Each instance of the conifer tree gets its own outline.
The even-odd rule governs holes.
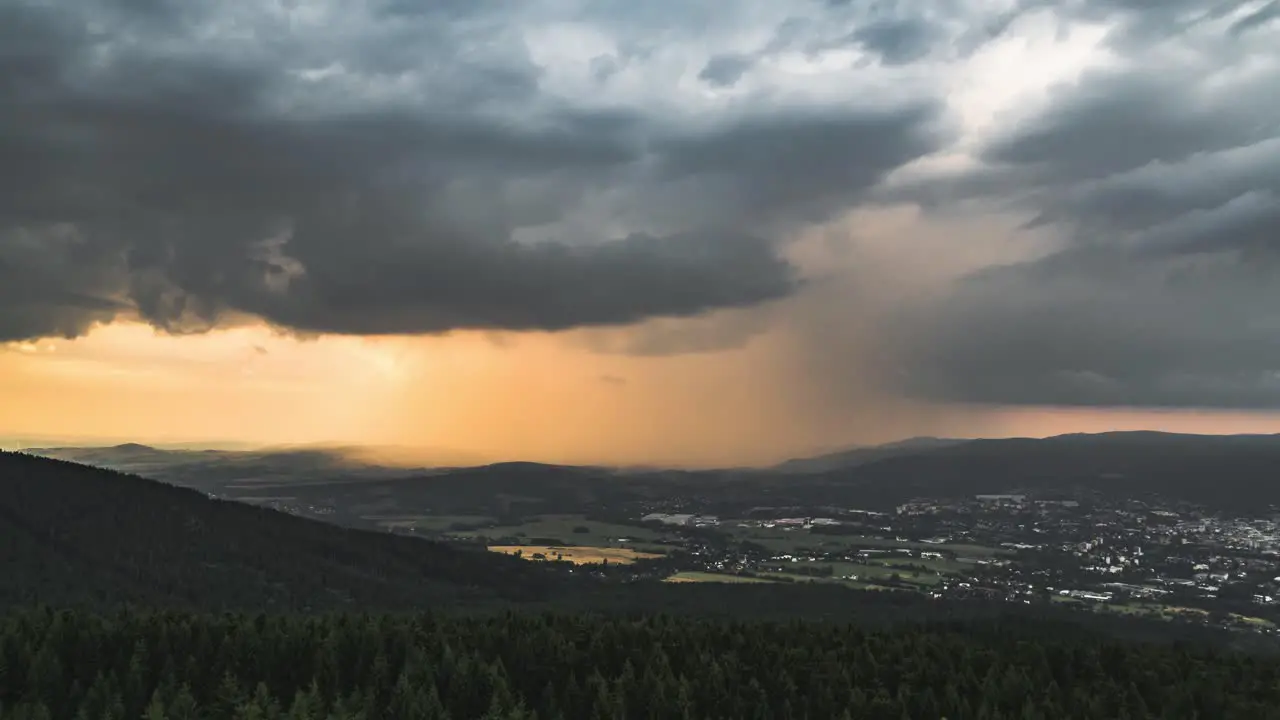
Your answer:
[[[151,701],[147,703],[147,709],[142,716],[144,720],[168,720],[169,716],[165,711],[163,698],[160,697],[160,690],[151,694]]]
[[[200,708],[188,685],[184,683],[178,690],[173,699],[168,704],[167,712],[169,720],[199,720]]]

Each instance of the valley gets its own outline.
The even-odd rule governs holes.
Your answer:
[[[412,469],[361,465],[335,453],[211,453],[159,451],[146,448],[41,451],[48,455],[83,459],[199,490],[208,495],[357,529],[423,538],[466,549],[563,567],[562,573],[697,584],[798,584],[915,594],[934,600],[979,599],[1019,605],[1043,605],[1125,616],[1138,615],[1248,633],[1275,634],[1280,617],[1280,532],[1277,490],[1261,476],[1271,458],[1280,462],[1280,440],[1261,436],[1211,438],[1124,433],[1031,440],[905,443],[760,470],[630,470],[514,463],[470,468]],[[1240,493],[1210,493],[1210,483],[1193,481],[1195,469],[1215,460],[1213,487],[1234,486]]]

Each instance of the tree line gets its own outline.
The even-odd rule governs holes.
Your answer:
[[[122,611],[112,614],[37,608],[0,618],[0,717],[27,720],[70,718],[90,720],[351,719],[557,720],[678,718],[913,719],[985,720],[1191,718],[1280,718],[1280,662],[1273,658],[1203,650],[1190,646],[1114,642],[1057,625],[996,622],[903,627],[887,631],[809,622],[746,622],[650,615],[629,617],[517,612],[467,617],[441,613],[397,614],[267,615]]]

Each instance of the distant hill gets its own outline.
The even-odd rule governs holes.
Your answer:
[[[105,447],[53,447],[27,449],[26,454],[90,465],[171,483],[223,496],[229,483],[323,482],[339,478],[354,482],[372,478],[400,477],[412,472],[408,469],[374,465],[359,461],[342,448],[324,447],[304,447],[234,451],[160,448],[137,444],[127,444]]]
[[[244,504],[211,499],[198,492],[101,469],[17,453],[0,454],[0,606],[35,602],[88,605],[130,603],[178,607],[271,609],[418,608],[444,604],[481,604],[488,601],[540,599],[563,582],[549,569],[501,555],[387,534],[346,529]]]
[[[771,469],[668,470],[619,469],[515,462],[469,467],[418,469],[372,465],[330,449],[305,448],[246,452],[162,450],[136,444],[109,448],[68,448],[31,451],[139,475],[231,499],[263,504],[354,528],[386,528],[400,520],[424,515],[505,518],[546,514],[607,514],[612,519],[638,518],[655,507],[697,507],[704,512],[733,518],[758,507],[851,507],[883,510],[919,496],[952,497],[1020,489],[1062,493],[1095,492],[1119,498],[1159,495],[1219,508],[1257,508],[1280,503],[1280,435],[1205,436],[1150,432],[1063,435],[1044,439],[1021,438],[973,440],[922,438],[788,462]]]
[[[1241,435],[1217,436],[1146,432],[1115,432],[1098,434],[1072,434],[1040,439],[1022,438],[972,441],[919,453],[886,458],[855,467],[830,471],[824,475],[828,482],[844,487],[846,492],[873,495],[885,501],[898,501],[914,496],[957,496],[977,493],[1022,490],[1061,491],[1084,490],[1119,497],[1140,497],[1153,494],[1219,507],[1259,509],[1280,503],[1280,435]]]
[[[128,443],[112,446],[76,446],[31,448],[24,450],[25,454],[75,462],[120,470],[139,465],[173,466],[235,461],[242,463],[252,462],[296,465],[311,468],[320,465],[334,465],[351,464],[341,449],[316,447],[244,450],[162,448],[136,443]]]
[[[127,443],[111,446],[30,448],[24,451],[26,454],[42,456],[100,466],[124,465],[145,462],[162,461],[190,453],[182,450],[163,450],[147,445],[135,443]]]
[[[791,459],[774,466],[773,470],[788,473],[816,473],[857,466],[889,458],[915,454],[962,444],[970,440],[932,437],[915,437],[887,444],[865,447],[858,447],[811,457]]]

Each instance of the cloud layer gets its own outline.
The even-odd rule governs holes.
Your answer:
[[[745,0],[730,14],[715,2],[371,2],[356,5],[310,0],[245,5],[161,0],[19,1],[0,9],[0,341],[83,334],[96,323],[139,318],[172,332],[193,332],[258,319],[291,331],[349,334],[439,333],[455,329],[546,330],[622,325],[577,338],[597,351],[653,355],[717,350],[773,328],[828,397],[865,398],[841,383],[942,403],[1280,407],[1280,95],[1280,5],[1273,1],[999,0],[856,2]],[[868,256],[859,221],[889,204],[927,209],[921,224],[902,228]],[[929,260],[883,261],[894,244],[927,246],[940,267],[982,268],[956,279],[929,271],[929,286],[882,276],[881,267],[918,275]],[[1027,246],[992,258],[972,240],[983,222],[1000,234],[1014,216]],[[849,256],[806,266],[797,238],[835,236]],[[933,241],[941,221],[967,227],[950,245]],[[874,381],[841,377],[870,359],[878,370]]]
[[[1269,408],[1280,406],[1280,264],[1280,103],[1273,89],[1280,86],[1279,26],[1269,20],[1275,10],[1265,3],[1210,4],[1189,1],[1155,6],[1113,0],[1082,5],[1083,16],[1112,18],[1108,63],[1055,90],[1043,110],[984,145],[982,169],[958,181],[976,195],[1000,194],[1033,215],[1028,232],[1051,231],[1068,238],[1058,251],[1040,259],[989,268],[963,279],[953,290],[909,320],[912,390],[931,398],[986,403]]]
[[[19,2],[0,7],[0,100],[6,116],[0,140],[0,340],[82,333],[94,323],[134,314],[166,330],[191,333],[253,315],[288,329],[356,334],[440,332],[458,328],[561,329],[751,305],[794,293],[799,281],[779,251],[789,226],[827,217],[855,200],[887,172],[936,148],[936,107],[923,97],[843,106],[818,102],[729,108],[702,119],[635,102],[594,103],[580,88],[556,87],[570,61],[530,57],[556,33],[604,33],[609,25],[586,16],[570,28],[516,17],[498,5],[373,3],[367,14],[310,2],[268,4],[253,12],[221,4],[101,1],[79,4]],[[596,56],[595,66],[628,63],[624,52]]]

